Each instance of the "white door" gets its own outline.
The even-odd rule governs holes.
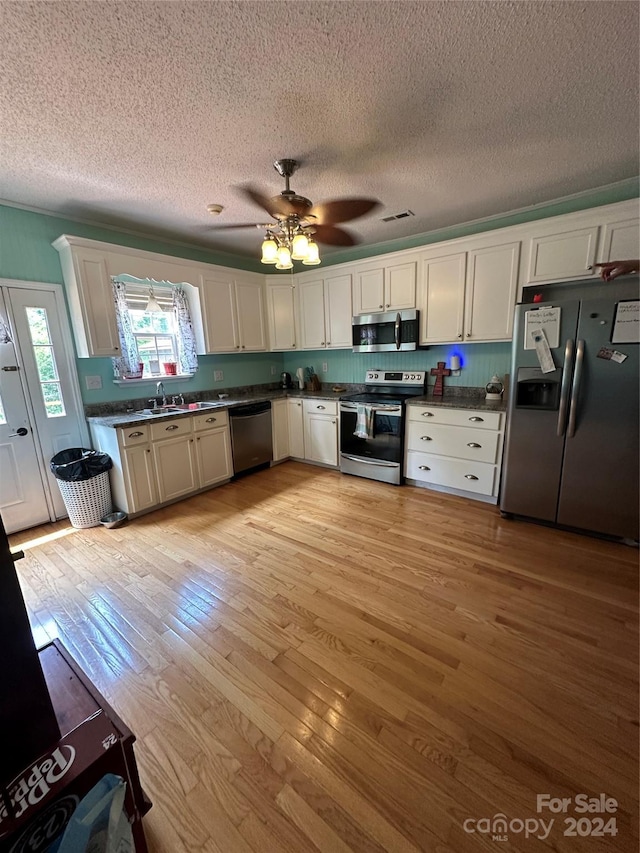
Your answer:
[[[152,450],[157,477],[159,498],[161,503],[178,498],[196,491],[198,487],[196,463],[192,437],[181,435],[176,437],[152,443]]]
[[[0,315],[8,332],[1,340],[10,337],[11,341],[0,345],[0,512],[9,533],[65,516],[66,510],[56,481],[49,469],[50,458],[59,451],[72,447],[87,446],[88,439],[71,350],[69,328],[60,292],[11,282],[12,286],[0,287]]]
[[[207,353],[235,352],[240,349],[235,304],[235,286],[232,278],[203,277],[201,292],[204,304],[206,344]]]
[[[229,428],[225,426],[214,430],[204,432],[197,436],[195,441],[198,476],[199,480],[198,484],[201,489],[229,479],[233,473]]]
[[[420,295],[418,306],[420,313],[420,343],[425,344],[461,341],[463,337],[463,326],[465,287],[466,253],[462,252],[440,257],[425,257],[422,261]]]
[[[271,285],[267,286],[268,310],[270,329],[270,347],[272,351],[289,350],[296,347],[294,288],[291,284],[284,285]]]
[[[287,400],[288,416],[289,446],[289,452],[292,457],[301,459],[305,458],[304,432],[303,423],[303,410],[301,401],[293,399]]]
[[[289,436],[288,413],[288,400],[277,400],[272,402],[272,426],[273,448],[273,461],[275,462],[289,457]]]
[[[410,262],[386,267],[385,272],[385,310],[399,310],[415,308],[416,304],[416,262]]]
[[[500,246],[490,247],[468,252],[465,315],[465,338],[467,342],[511,339],[514,313],[517,295],[517,288],[520,248],[519,241]]]
[[[356,277],[355,298],[355,302],[354,306],[356,314],[366,314],[384,311],[384,268],[380,267],[375,269],[367,269],[357,273]]]
[[[307,415],[305,419],[305,440],[306,458],[309,460],[335,466],[337,465],[337,419],[326,415],[317,415],[312,413]]]
[[[265,351],[267,345],[265,323],[264,298],[264,292],[262,283],[237,281],[235,287],[240,348],[244,351]]]

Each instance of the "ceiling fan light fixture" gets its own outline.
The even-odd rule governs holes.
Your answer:
[[[164,311],[156,299],[154,292],[153,287],[149,287],[149,296],[145,310],[147,312],[156,313]]]
[[[317,265],[321,263],[319,255],[319,249],[317,243],[312,240],[308,240],[307,254],[306,258],[302,261],[303,265]]]
[[[278,256],[277,262],[275,268],[278,269],[290,269],[294,266],[291,258],[291,254],[288,246],[280,245],[277,252]]]
[[[262,253],[261,262],[264,264],[276,264],[278,260],[278,245],[277,243],[271,234],[267,234],[262,243]]]
[[[303,261],[307,258],[309,242],[305,233],[301,232],[295,234],[292,240],[291,247],[291,260],[301,260]]]

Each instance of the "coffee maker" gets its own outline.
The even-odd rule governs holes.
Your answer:
[[[293,387],[293,384],[291,374],[287,372],[282,372],[280,377],[281,383],[281,389],[288,389]]]

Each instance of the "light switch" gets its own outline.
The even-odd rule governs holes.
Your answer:
[[[223,372],[222,370],[217,370],[215,371],[214,372],[214,381],[223,381],[224,377]]]
[[[322,365],[322,371],[323,373],[327,373],[328,371],[328,364],[325,362],[323,362]]]
[[[86,390],[98,390],[102,389],[102,380],[101,376],[86,376],[85,379]]]

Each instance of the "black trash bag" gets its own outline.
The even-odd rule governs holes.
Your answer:
[[[50,468],[57,479],[69,482],[85,481],[111,469],[113,464],[110,455],[98,451],[84,448],[69,448],[54,455],[50,461]]]

